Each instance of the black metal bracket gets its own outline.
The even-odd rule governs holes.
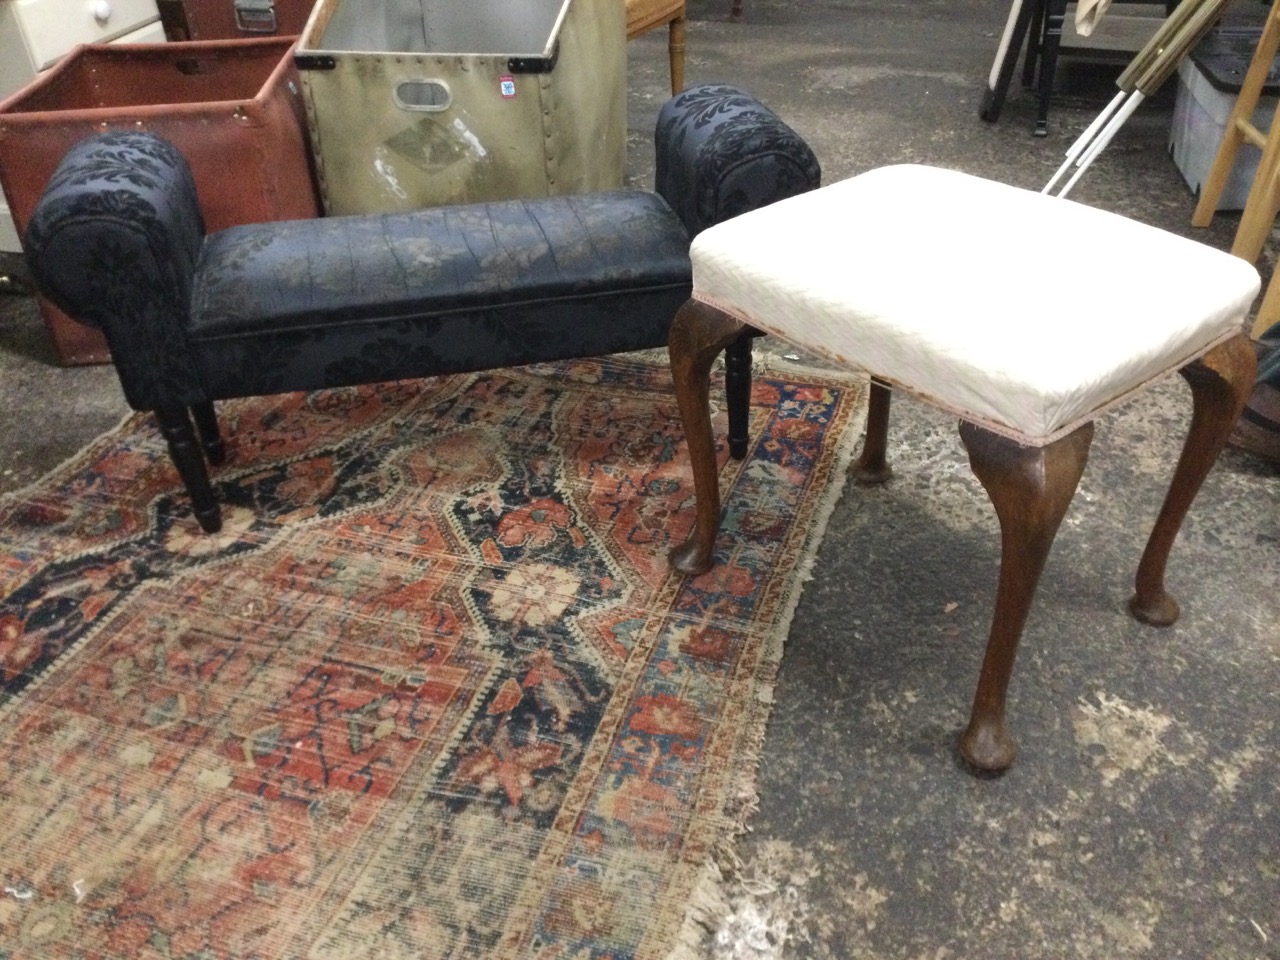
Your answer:
[[[295,67],[299,70],[335,70],[337,65],[336,58],[328,55],[314,54],[294,54]]]
[[[549,73],[553,71],[559,56],[560,49],[559,40],[557,40],[549,57],[512,57],[508,59],[508,70],[512,73],[534,74]]]

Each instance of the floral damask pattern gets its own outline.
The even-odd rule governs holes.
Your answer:
[[[716,83],[691,86],[662,106],[656,129],[656,190],[664,196],[691,235],[744,212],[819,187],[821,166],[805,141],[757,99],[739,88]]]

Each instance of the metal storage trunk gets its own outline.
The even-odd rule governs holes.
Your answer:
[[[81,45],[40,78],[0,104],[0,178],[19,233],[23,233],[42,191],[65,151],[90,134],[115,129],[147,129],[170,140],[182,151],[192,168],[207,229],[212,231],[238,224],[319,216],[319,202],[310,163],[302,105],[291,54],[293,38],[268,38],[176,44]],[[71,320],[44,301],[41,309],[63,363],[99,362],[109,357],[100,334]]]
[[[626,151],[625,9],[619,0],[318,0],[296,48],[321,196],[330,215],[399,211],[446,204],[577,193],[621,186]]]

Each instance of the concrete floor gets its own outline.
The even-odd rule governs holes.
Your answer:
[[[1009,700],[1020,759],[1002,778],[977,778],[957,760],[953,742],[967,715],[986,634],[999,556],[995,514],[970,472],[952,420],[907,398],[896,401],[890,450],[896,476],[881,488],[849,487],[833,517],[816,568],[794,620],[760,770],[760,804],[729,884],[733,913],[708,939],[709,958],[768,958],[1091,958],[1280,959],[1280,472],[1229,449],[1209,479],[1172,555],[1168,582],[1184,608],[1180,623],[1164,631],[1143,627],[1124,612],[1132,575],[1186,427],[1190,394],[1176,377],[1102,418],[1079,493],[1059,534],[1025,634]],[[1057,167],[1065,147],[1112,95],[1114,74],[1065,62],[1048,138],[1032,138],[1033,100],[1016,87],[999,124],[980,123],[977,108],[1007,7],[1005,0],[748,0],[742,23],[728,22],[729,0],[689,0],[687,81],[731,81],[759,95],[811,142],[830,182],[893,161],[930,162],[1037,189]],[[0,491],[27,484],[125,413],[111,369],[56,367],[29,297],[0,295]],[[1169,90],[1138,112],[1072,197],[1228,249],[1238,217],[1221,214],[1207,231],[1189,227],[1194,201],[1165,149],[1174,99]],[[636,183],[651,184],[653,120],[666,94],[665,37],[657,32],[631,43],[631,167]],[[1087,274],[1087,251],[1078,264],[1044,264],[1045,296]],[[923,283],[940,251],[923,231],[916,254]]]

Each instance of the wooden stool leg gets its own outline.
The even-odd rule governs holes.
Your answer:
[[[671,91],[673,96],[679,93],[684,87],[685,45],[686,17],[683,15],[671,22],[669,28],[669,54],[671,85]]]
[[[871,381],[865,440],[858,459],[851,464],[849,474],[855,481],[866,484],[883,483],[892,475],[892,470],[886,461],[887,435],[891,402],[891,389],[887,384],[872,377]]]
[[[719,310],[694,300],[688,300],[675,315],[669,335],[669,356],[676,394],[693,468],[697,512],[694,531],[683,545],[672,550],[669,559],[675,569],[690,576],[702,573],[711,568],[714,543],[720,521],[718,478],[708,405],[710,369],[717,355],[744,332],[746,325]]]
[[[1058,528],[1075,491],[1085,465],[1093,433],[1092,422],[1046,447],[1027,447],[962,420],[960,430],[974,473],[989,493],[1001,524],[1002,560],[992,625],[969,724],[960,741],[961,754],[972,766],[997,772],[1012,764],[1017,749],[1005,723],[1006,694],[1017,648],[1042,570]]]
[[[203,455],[197,443],[186,407],[158,408],[154,413],[162,434],[167,442],[170,455],[191,499],[195,516],[203,530],[210,533],[217,532],[221,527],[220,511],[210,483]]]
[[[1130,611],[1139,621],[1158,626],[1173,624],[1179,613],[1177,602],[1165,592],[1164,579],[1167,558],[1182,523],[1203,481],[1219,455],[1252,390],[1257,373],[1257,357],[1249,341],[1242,334],[1222,344],[1180,371],[1192,388],[1193,412],[1190,428],[1168,492],[1138,567],[1135,593],[1130,602]]]

